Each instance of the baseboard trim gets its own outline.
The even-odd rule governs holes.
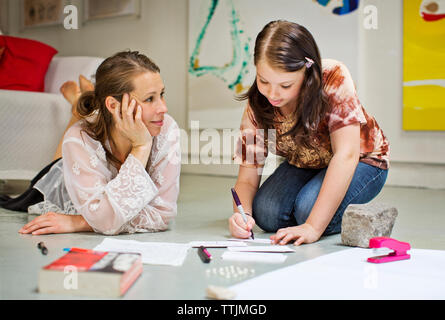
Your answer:
[[[434,189],[445,189],[445,165],[441,164],[432,164],[412,163],[398,162],[395,161],[391,162],[387,180],[387,185],[395,186],[412,187]]]
[[[393,186],[421,188],[434,189],[445,189],[445,165],[441,164],[433,164],[411,163],[392,161],[387,180],[386,185]],[[239,166],[235,164],[182,164],[181,173],[189,174],[217,176],[237,177]],[[0,194],[10,190],[10,184],[18,184],[18,189],[23,188],[23,183],[16,182],[19,180],[26,181],[27,185],[33,175],[21,172],[20,174],[0,176]],[[273,172],[273,168],[266,162],[266,172]],[[281,159],[277,159],[277,163],[280,163]],[[267,173],[262,180],[269,175]],[[13,189],[17,189],[14,185]]]
[[[437,189],[445,189],[445,165],[439,164],[432,164],[410,163],[392,161],[394,162],[391,162],[386,185],[392,186]],[[223,165],[213,164],[206,165],[202,164],[182,164],[182,173],[216,176],[236,177],[238,173],[238,165],[232,164],[227,164]]]

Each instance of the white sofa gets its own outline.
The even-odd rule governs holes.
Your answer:
[[[82,74],[92,80],[97,68],[104,59],[97,57],[54,57],[45,76],[45,92],[31,92],[7,90],[0,90],[0,150],[1,154],[0,161],[0,180],[29,180],[46,165],[51,161],[71,115],[71,107],[59,91],[60,86],[66,81],[71,80],[78,82],[78,75]]]

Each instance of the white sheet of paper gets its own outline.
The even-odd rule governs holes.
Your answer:
[[[227,251],[223,253],[222,258],[224,260],[238,261],[245,262],[252,262],[275,263],[281,263],[285,261],[287,257],[285,254],[278,253],[272,254],[268,253],[248,252]]]
[[[272,245],[270,246],[256,246],[236,247],[229,247],[228,249],[229,251],[246,252],[261,252],[274,253],[278,252],[280,253],[291,252],[295,252],[295,250],[290,248],[286,246],[276,245]]]
[[[262,244],[271,244],[271,240],[269,239],[256,238],[254,239],[248,238],[250,239],[246,239],[230,238],[232,239],[228,239],[228,241],[239,242],[255,243]]]
[[[407,253],[411,255],[411,259],[379,264],[367,263],[367,258],[374,255],[372,249],[353,248],[336,252],[267,273],[240,283],[229,288],[237,293],[236,299],[256,300],[317,299],[346,299],[350,300],[375,299],[445,299],[445,251],[417,249],[412,249]]]
[[[202,246],[211,248],[215,248],[220,247],[220,248],[231,247],[240,247],[247,246],[247,244],[243,242],[225,241],[192,241],[188,244],[192,247],[198,247]]]
[[[179,266],[183,265],[187,252],[190,247],[188,244],[157,242],[143,242],[131,240],[122,240],[110,238],[105,238],[102,243],[95,247],[94,250],[101,251],[137,252],[142,254],[142,263],[147,264]]]

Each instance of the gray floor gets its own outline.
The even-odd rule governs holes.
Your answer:
[[[270,264],[231,262],[221,260],[221,255],[225,249],[211,249],[214,258],[210,264],[203,264],[198,257],[195,249],[191,249],[182,267],[173,267],[144,265],[143,274],[129,290],[123,299],[205,299],[205,290],[208,285],[229,286],[267,272],[325,254],[347,248],[340,244],[340,235],[325,237],[315,243],[298,247],[295,253],[289,254],[287,260],[281,264]],[[0,209],[0,299],[72,299],[78,297],[45,295],[37,293],[37,282],[39,269],[63,255],[62,249],[66,247],[77,247],[92,248],[101,242],[105,236],[91,233],[64,234],[40,236],[22,235],[17,232],[31,217],[26,214]],[[184,243],[194,240],[222,240],[228,238],[227,218],[232,214],[230,189],[235,183],[235,178],[188,175],[181,175],[181,191],[178,206],[178,217],[169,230],[164,232],[128,235],[118,235],[117,239],[130,239],[142,241],[159,241]],[[404,241],[410,242],[413,248],[434,249],[445,250],[445,190],[433,190],[406,188],[385,187],[376,200],[395,205],[400,212],[393,230],[392,237]],[[244,277],[227,277],[223,275],[231,266],[240,267],[249,271]],[[39,241],[44,241],[50,252],[44,257],[36,247]],[[256,229],[257,238],[265,238],[271,235]]]

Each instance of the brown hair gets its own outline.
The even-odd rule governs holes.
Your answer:
[[[297,102],[296,115],[296,124],[287,132],[282,135],[291,135],[306,147],[311,147],[310,135],[315,132],[326,113],[328,107],[327,96],[323,89],[321,57],[316,43],[310,32],[304,27],[296,23],[279,20],[269,22],[257,36],[255,44],[254,57],[255,66],[262,58],[266,60],[271,67],[288,72],[295,72],[304,67],[307,61],[306,57],[314,61],[313,65],[305,70],[305,76],[302,84]],[[248,99],[258,125],[263,129],[269,129],[274,128],[275,120],[275,109],[266,98],[259,91],[255,80],[249,90],[237,99],[242,100]]]
[[[105,146],[105,142],[108,138],[112,144],[111,129],[114,124],[112,115],[105,106],[105,100],[109,95],[121,102],[124,94],[129,93],[135,89],[133,82],[134,78],[141,73],[147,72],[160,73],[159,67],[145,55],[141,54],[137,51],[122,51],[104,60],[98,68],[95,75],[95,86],[94,91],[88,91],[83,93],[79,99],[76,107],[76,111],[79,117],[86,120],[83,124],[85,132],[94,139],[100,142],[105,149],[107,160],[116,165],[122,164]],[[94,117],[89,117],[94,114]]]

